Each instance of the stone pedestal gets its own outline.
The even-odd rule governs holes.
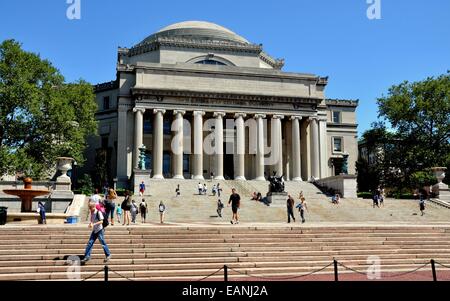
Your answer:
[[[281,193],[273,192],[268,192],[267,195],[268,202],[269,202],[271,207],[286,207],[287,202],[288,194],[287,192],[279,192]]]
[[[450,193],[449,186],[442,182],[445,177],[445,173],[446,169],[445,167],[434,167],[432,169],[437,179],[438,183],[433,186],[432,190],[433,192],[440,201],[449,202],[450,202]]]
[[[133,194],[135,195],[139,195],[139,186],[143,181],[144,183],[146,188],[145,195],[149,195],[150,184],[151,176],[151,170],[146,170],[134,169],[132,184],[133,182]]]

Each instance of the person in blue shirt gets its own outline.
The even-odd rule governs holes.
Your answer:
[[[47,224],[46,221],[46,213],[44,204],[40,201],[38,203],[38,208],[37,210],[39,214],[40,218],[42,224]]]
[[[142,182],[139,186],[139,192],[140,196],[143,196],[145,192],[145,188],[146,189],[144,181],[142,181]]]

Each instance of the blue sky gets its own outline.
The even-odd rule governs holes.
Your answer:
[[[414,81],[445,73],[450,67],[450,0],[381,0],[381,20],[369,20],[365,14],[369,4],[364,0],[285,0],[271,1],[259,0],[223,1],[183,0],[172,1],[130,0],[81,0],[81,20],[70,20],[66,18],[67,0],[16,0],[0,2],[0,40],[13,38],[23,43],[24,49],[38,53],[58,67],[69,82],[81,78],[93,83],[105,82],[114,79],[117,50],[118,46],[129,47],[166,25],[187,20],[204,20],[220,24],[247,38],[251,42],[264,45],[265,51],[277,58],[286,58],[285,71],[312,73],[323,76],[329,76],[329,83],[325,95],[330,98],[360,99],[358,111],[359,134],[369,128],[371,123],[377,119],[376,98],[386,93],[389,87],[405,80]]]

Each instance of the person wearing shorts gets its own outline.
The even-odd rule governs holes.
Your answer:
[[[231,203],[232,213],[232,217],[231,224],[238,224],[239,222],[238,210],[240,207],[240,195],[238,194],[237,193],[235,188],[232,188],[232,193],[230,196],[228,204],[228,208],[229,207]]]

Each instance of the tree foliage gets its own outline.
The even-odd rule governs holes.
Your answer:
[[[379,116],[387,119],[390,123],[402,142],[398,147],[403,147],[402,158],[406,166],[419,166],[423,168],[429,168],[435,166],[445,166],[449,164],[450,160],[450,72],[436,78],[430,77],[423,81],[411,83],[405,82],[390,88],[387,96],[378,99],[379,111]]]
[[[97,124],[95,118],[96,104],[92,86],[88,83],[82,80],[72,83],[66,83],[63,76],[49,61],[41,59],[39,55],[22,50],[20,44],[13,40],[7,40],[0,44],[0,174],[13,173],[20,171],[36,178],[45,178],[55,164],[55,158],[59,156],[72,156],[81,166],[84,161],[83,152],[86,146],[86,136],[96,133]]]
[[[430,167],[441,166],[450,167],[450,72],[447,73],[436,78],[430,77],[423,81],[411,83],[405,82],[391,87],[387,96],[378,99],[379,117],[385,118],[392,126],[392,130],[388,131],[384,123],[380,122],[373,124],[371,129],[365,132],[362,137],[369,151],[377,155],[375,164],[369,164],[360,159],[357,164],[358,172],[358,186],[362,188],[371,187],[381,184],[393,187],[399,190],[418,187],[428,185],[433,182],[433,176],[430,171]]]

